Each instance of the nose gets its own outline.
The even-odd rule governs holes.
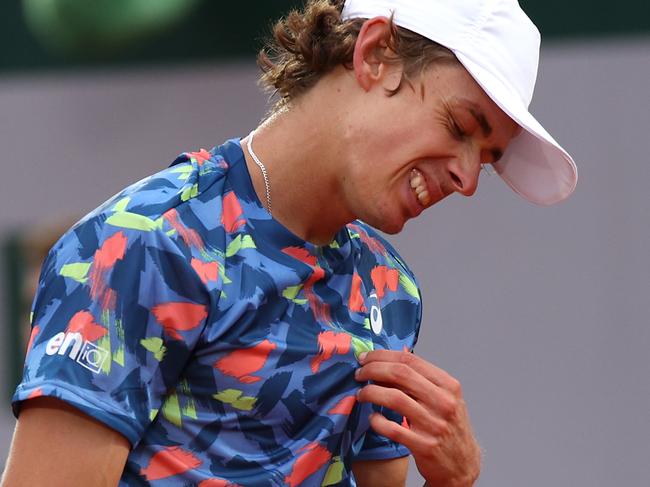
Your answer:
[[[454,190],[455,191],[465,196],[472,196],[477,190],[481,163],[478,156],[473,157],[465,157],[452,160],[447,167]]]

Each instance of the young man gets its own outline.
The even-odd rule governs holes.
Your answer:
[[[3,485],[104,485],[293,486],[354,485],[373,487],[404,485],[409,452],[429,486],[471,486],[479,475],[480,456],[457,379],[413,353],[421,315],[419,292],[412,274],[397,254],[371,227],[396,234],[407,221],[455,191],[470,197],[476,190],[481,164],[491,164],[514,189],[535,203],[550,204],[569,196],[576,184],[576,169],[571,159],[527,111],[537,70],[539,34],[514,0],[349,0],[344,3],[314,0],[276,25],[272,54],[262,54],[263,79],[280,97],[270,117],[243,140],[180,156],[171,168],[131,186],[87,216],[57,243],[46,260],[36,300],[24,378],[13,400],[19,420]]]

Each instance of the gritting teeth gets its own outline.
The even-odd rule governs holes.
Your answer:
[[[424,206],[425,206],[429,203],[430,199],[423,176],[417,169],[413,168],[411,172],[410,185],[414,191],[419,202]]]
[[[416,187],[421,187],[423,182],[422,178],[419,174],[411,178],[410,183],[411,187],[414,189],[418,188]]]

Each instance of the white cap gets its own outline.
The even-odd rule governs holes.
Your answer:
[[[346,0],[343,12],[343,19],[366,18],[394,15],[394,21],[397,25],[417,33],[450,49],[491,99],[524,130],[510,142],[501,159],[493,165],[503,180],[524,198],[536,204],[550,205],[566,198],[574,191],[577,181],[577,169],[571,156],[563,149],[528,111],[536,80],[539,56],[540,35],[536,27],[523,11],[516,0]]]

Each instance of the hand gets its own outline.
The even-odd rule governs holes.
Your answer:
[[[418,469],[430,487],[468,487],[473,485],[480,471],[480,449],[472,433],[468,414],[459,382],[443,370],[412,353],[384,350],[375,350],[360,357],[361,366],[354,375],[359,382],[372,381],[361,389],[358,395],[359,402],[368,402],[391,409],[405,417],[409,427],[395,423],[378,413],[371,415],[370,420],[371,427],[378,433],[405,446],[411,451]]]

